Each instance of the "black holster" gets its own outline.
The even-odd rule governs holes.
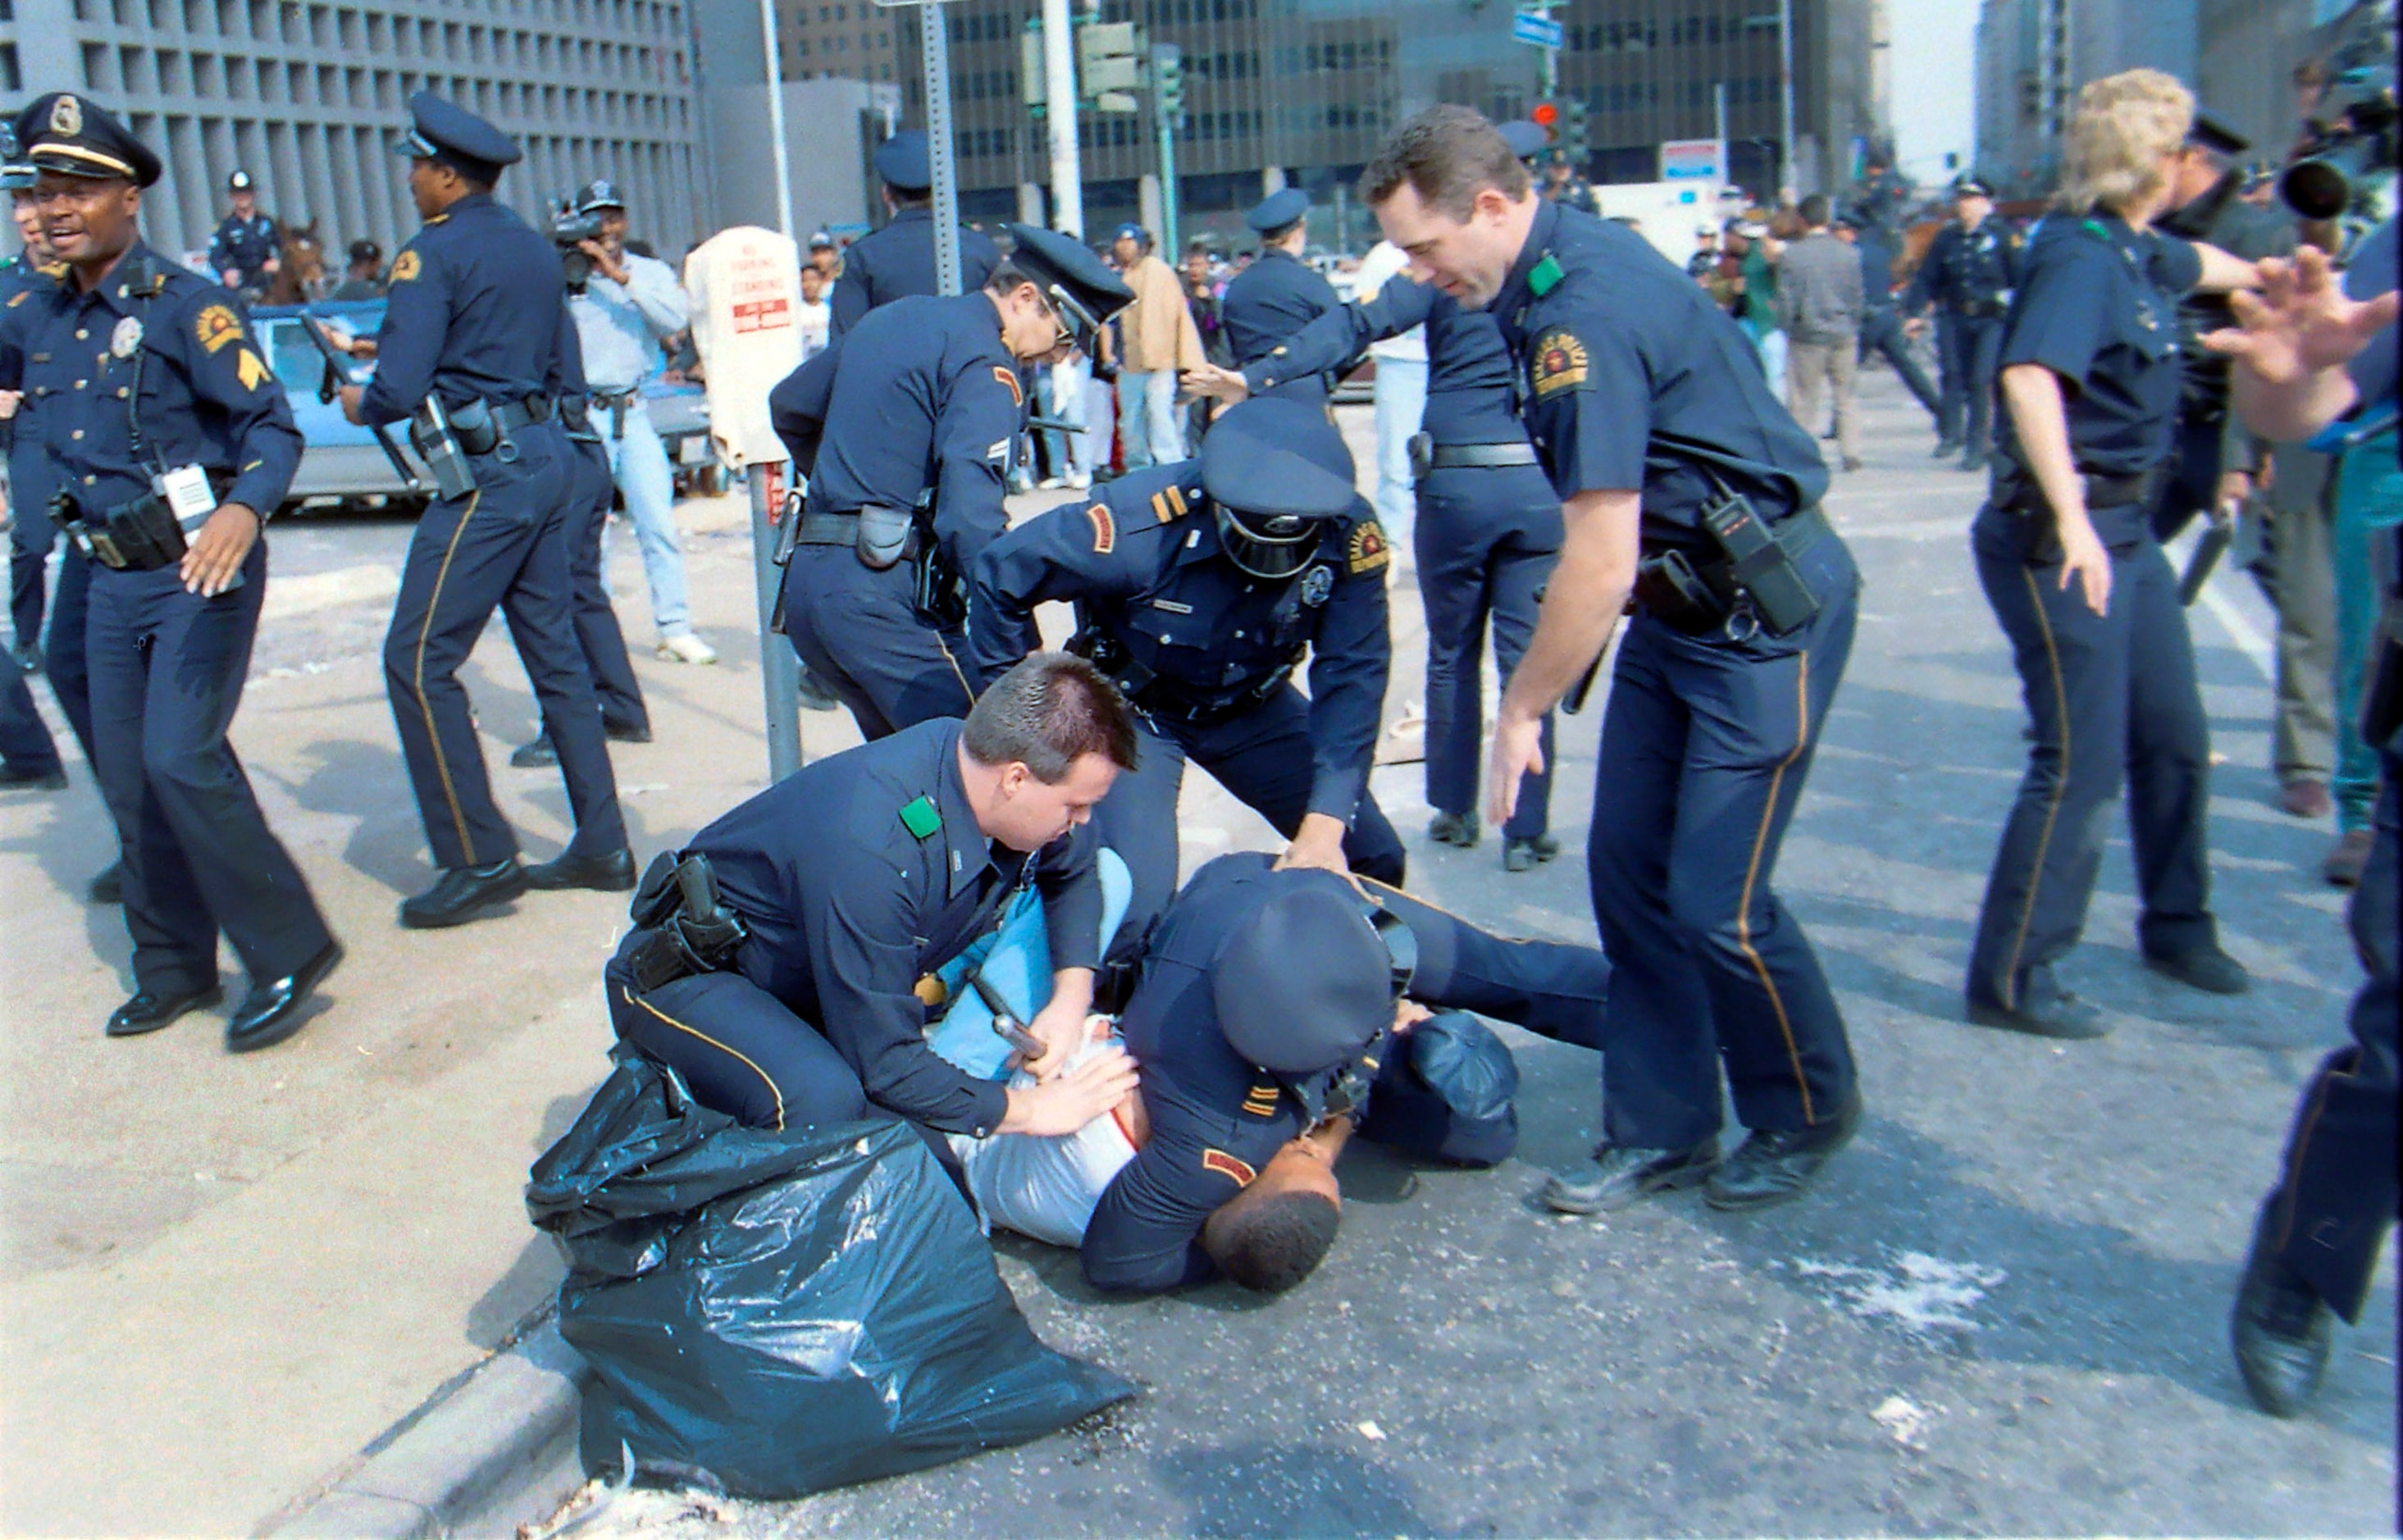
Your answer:
[[[112,570],[146,572],[181,562],[188,548],[187,537],[166,501],[155,493],[146,493],[92,517],[69,494],[61,491],[50,500],[50,518],[91,559]]]
[[[676,979],[726,968],[750,932],[743,919],[723,902],[706,856],[662,851],[648,866],[629,909],[635,929],[618,950],[636,992],[647,992]]]
[[[1722,626],[1731,611],[1707,586],[1681,550],[1671,548],[1641,558],[1633,586],[1634,598],[1646,612],[1672,629],[1689,635],[1704,634]]]

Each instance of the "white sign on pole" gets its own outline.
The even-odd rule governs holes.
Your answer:
[[[1660,146],[1660,179],[1663,181],[1719,182],[1725,180],[1726,157],[1723,143],[1715,139],[1665,141]]]
[[[704,368],[712,436],[724,461],[738,470],[755,463],[785,461],[787,453],[773,431],[768,406],[769,392],[801,363],[801,340],[795,308],[799,301],[799,254],[795,241],[757,227],[736,227],[720,232],[689,254],[683,272],[692,300],[693,336]]]

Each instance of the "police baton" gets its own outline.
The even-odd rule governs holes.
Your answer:
[[[2210,514],[2179,582],[2178,597],[2181,606],[2192,606],[2214,570],[2230,547],[2235,532],[2237,510],[2232,504]]]
[[[340,389],[354,383],[348,367],[314,318],[304,314],[299,318],[299,328],[320,354],[326,368],[317,392],[321,403],[331,404],[337,400]],[[418,493],[424,490],[420,479],[412,472],[382,424],[368,424],[369,430],[396,474],[410,492]]]

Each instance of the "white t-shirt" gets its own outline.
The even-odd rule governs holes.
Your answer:
[[[801,343],[801,359],[805,361],[829,345],[831,318],[830,301],[822,298],[819,301],[798,300],[795,306],[796,322]]]
[[[1135,1158],[1136,1147],[1113,1114],[1104,1114],[1073,1134],[1059,1136],[1005,1134],[978,1139],[961,1133],[947,1136],[987,1226],[998,1226],[1063,1248],[1079,1246],[1099,1200],[1118,1172]],[[1072,1069],[1107,1045],[1088,1044],[1069,1060]],[[1032,1078],[1021,1074],[1012,1076],[1012,1085],[1032,1085]]]

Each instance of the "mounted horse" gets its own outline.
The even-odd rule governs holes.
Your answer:
[[[317,233],[317,221],[313,219],[304,225],[282,227],[279,231],[278,271],[269,275],[259,301],[267,305],[298,305],[321,297],[327,287],[322,243]]]

